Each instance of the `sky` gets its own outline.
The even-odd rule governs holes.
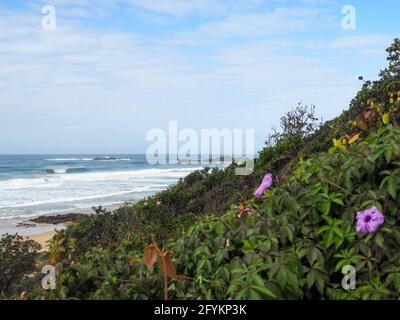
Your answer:
[[[163,0],[0,0],[0,154],[15,154],[144,153],[150,144],[145,138],[149,130],[156,128],[167,130],[169,121],[177,121],[179,129],[254,129],[256,150],[261,148],[273,126],[278,126],[280,116],[301,102],[306,105],[315,104],[318,117],[329,120],[345,110],[361,85],[358,75],[373,80],[386,65],[386,49],[394,38],[400,36],[400,2],[396,0],[366,1],[360,0]],[[343,28],[343,8],[346,4],[355,8],[355,28]],[[55,25],[48,26],[49,12],[42,7],[51,5],[55,10]]]

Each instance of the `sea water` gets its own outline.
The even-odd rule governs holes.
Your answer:
[[[78,212],[92,207],[101,205],[105,206],[126,201],[133,202],[167,188],[193,171],[201,168],[199,164],[149,165],[144,155],[0,155],[0,225],[3,223],[27,220],[36,216],[61,213]]]

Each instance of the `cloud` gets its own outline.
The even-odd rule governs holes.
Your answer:
[[[230,16],[222,21],[210,23],[200,27],[199,32],[208,35],[219,35],[219,37],[232,37],[237,36],[241,37],[260,36],[275,34],[281,34],[292,31],[303,31],[315,26],[315,22],[319,19],[319,13],[316,9],[293,8],[279,8],[270,12],[242,14],[238,14]]]
[[[105,0],[39,0],[35,5],[28,2],[28,6],[32,6],[36,7],[46,5],[54,5],[63,16],[74,17],[84,17],[88,18],[92,17],[109,15],[116,11],[121,10],[128,12],[135,16],[143,17],[153,15],[160,15],[166,17],[183,19],[195,15],[213,16],[257,8],[261,4],[268,2],[264,0],[237,0],[233,1],[229,0],[117,0],[113,1]]]
[[[174,44],[195,45],[203,45],[213,43],[217,43],[222,40],[241,39],[255,39],[264,37],[291,35],[292,37],[309,31],[314,31],[328,29],[334,25],[334,17],[317,8],[291,7],[282,7],[271,10],[266,10],[258,12],[240,13],[231,14],[223,18],[207,21],[191,31],[185,31],[175,34],[166,40],[166,43]]]
[[[249,10],[257,8],[261,5],[272,1],[258,0],[234,0],[236,1],[228,0],[122,0],[127,4],[153,13],[178,17],[181,17],[193,15],[201,15],[211,16]]]
[[[201,13],[208,12],[210,8],[220,8],[220,2],[215,0],[150,0],[128,0],[127,3],[139,8],[156,13],[177,16],[182,16],[195,13]]]
[[[258,10],[259,1],[237,2],[243,6],[240,10],[226,1],[218,1],[223,16],[212,16],[204,21],[200,19],[197,24],[174,28],[164,33],[162,27],[152,33],[142,24],[137,28],[116,24],[114,19],[121,18],[137,24],[126,16],[120,17],[107,10],[107,3],[88,0],[74,0],[66,1],[48,0],[62,13],[57,22],[57,30],[50,31],[42,30],[40,10],[23,10],[0,9],[0,29],[8,31],[0,33],[0,110],[0,152],[88,152],[104,152],[104,141],[112,140],[116,143],[106,146],[116,152],[144,152],[146,145],[144,138],[148,129],[165,126],[169,120],[178,120],[179,126],[195,128],[250,127],[255,129],[259,143],[265,138],[269,128],[285,110],[289,109],[299,101],[317,104],[325,118],[331,117],[346,107],[358,83],[347,70],[331,66],[324,59],[307,54],[300,38],[295,38],[301,33],[322,26],[320,20],[326,14],[317,8],[284,8]],[[130,8],[136,7],[148,12],[178,17],[209,12],[203,1],[176,1],[167,7],[163,1],[130,1]],[[111,16],[97,21],[109,23],[111,27],[89,24],[82,17],[97,7],[95,14]],[[123,0],[112,3],[117,12]],[[78,18],[74,17],[74,10],[79,10],[80,14]],[[192,43],[202,45],[193,49]]]
[[[366,35],[353,35],[342,37],[333,41],[328,46],[333,49],[375,49],[377,48],[381,50],[389,45],[395,37],[394,35],[380,34],[370,34]]]

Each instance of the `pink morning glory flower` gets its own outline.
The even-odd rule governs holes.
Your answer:
[[[364,211],[358,212],[356,217],[357,221],[357,226],[356,228],[357,232],[362,233],[373,233],[378,230],[381,225],[383,225],[384,221],[384,216],[374,205],[373,207],[369,209]]]
[[[261,198],[262,196],[268,188],[269,189],[272,185],[272,175],[273,174],[269,173],[265,175],[260,185],[255,192],[254,195],[257,198]]]
[[[161,205],[161,201],[159,200],[157,200],[156,205],[159,206]]]

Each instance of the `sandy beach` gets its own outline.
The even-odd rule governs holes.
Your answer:
[[[37,234],[31,235],[26,236],[26,239],[31,240],[33,240],[39,243],[42,247],[42,251],[47,251],[48,249],[48,245],[47,241],[48,241],[57,233],[54,231],[48,231],[50,232],[45,232]]]

